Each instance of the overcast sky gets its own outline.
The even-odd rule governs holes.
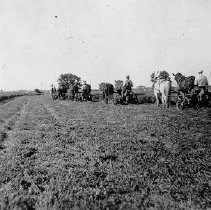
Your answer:
[[[199,70],[203,69],[206,75],[211,79],[211,0],[87,0],[0,0],[0,89],[9,90],[42,88],[48,88],[52,82],[56,83],[57,79],[61,73],[73,73],[90,82],[95,89],[99,83],[104,81],[114,83],[115,78],[124,80],[126,75],[129,74],[135,85],[151,86],[150,76],[153,71],[164,70],[170,72],[180,72],[186,75],[196,75]]]

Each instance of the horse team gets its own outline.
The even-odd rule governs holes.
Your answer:
[[[123,104],[134,103],[138,103],[138,100],[136,95],[132,90],[132,86],[133,86],[132,82],[130,82],[128,75],[126,80],[125,83],[121,80],[115,80],[115,85],[108,83],[103,83],[99,84],[99,88],[102,93],[103,97],[103,98],[107,104],[111,101],[115,104]]]
[[[56,89],[54,85],[51,85],[50,93],[52,98],[52,100],[59,99],[63,99],[63,100],[67,98],[69,100],[79,101],[86,100],[90,100],[91,98],[91,85],[86,83],[86,81],[83,81],[83,85],[81,85],[76,79],[72,84],[71,82],[67,88],[65,85],[60,85],[56,91]]]
[[[119,80],[115,81],[115,86],[114,88],[113,84],[107,83],[103,83],[99,84],[99,88],[102,94],[103,98],[106,103],[109,103],[109,101],[113,101],[115,104],[120,103],[126,103],[124,104],[133,103],[134,101],[135,95],[132,90],[133,84],[130,78],[127,74],[125,84],[123,81]],[[76,80],[74,82],[70,83],[68,87],[64,85],[60,85],[57,91],[54,85],[51,86],[50,92],[52,99],[52,100],[59,99],[66,99],[77,101],[92,100],[91,89],[91,85],[86,83],[84,80],[82,84]]]
[[[183,100],[183,102],[188,101],[187,103],[192,105],[194,106],[198,105],[202,106],[204,105],[209,106],[211,99],[211,94],[208,90],[208,82],[207,78],[203,74],[203,70],[197,73],[200,75],[196,78],[194,76],[190,76],[186,77],[180,73],[174,74],[173,74],[175,81],[176,81],[179,88],[178,94],[177,96],[177,100]],[[156,98],[156,102],[158,106],[159,105],[161,100],[164,107],[169,107],[169,97],[171,93],[172,83],[169,76],[165,77],[162,77],[161,72],[158,71],[158,72],[153,75],[153,86],[154,94]]]
[[[103,83],[99,84],[99,88],[102,94],[104,101],[108,104],[111,100],[115,104],[119,103],[122,104],[134,103],[138,103],[137,95],[132,91],[133,84],[128,74],[126,77],[126,81],[124,82],[121,80],[115,80],[115,85],[108,83]],[[86,83],[84,80],[82,85],[76,80],[67,87],[63,85],[59,86],[58,90],[52,85],[50,90],[51,96],[53,100],[58,99],[63,99],[67,98],[70,100],[79,101],[88,100],[92,100],[91,91],[91,85]],[[200,77],[198,81],[194,76],[186,77],[181,74],[182,73],[173,74],[175,80],[179,86],[179,90],[183,93],[190,93],[191,97],[195,96],[197,99],[202,100],[204,95],[206,95],[207,91],[208,82],[205,76],[201,75],[204,71],[199,71]],[[153,73],[152,81],[154,86],[152,86],[156,100],[157,107],[161,102],[164,107],[169,108],[169,97],[171,93],[172,83],[168,73],[164,71],[162,72],[158,71],[157,73]],[[199,81],[200,84],[195,84]],[[161,73],[167,73],[165,74]]]

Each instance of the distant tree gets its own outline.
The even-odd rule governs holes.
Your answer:
[[[169,80],[170,80],[170,76],[168,72],[164,70],[165,71],[161,71],[159,77],[160,79]]]
[[[41,94],[43,92],[38,89],[35,89],[34,92],[38,94]]]
[[[69,73],[64,73],[66,74],[61,74],[58,79],[58,85],[60,86],[64,86],[65,89],[68,89],[70,84],[73,84],[76,79],[78,83],[81,79],[81,78],[73,74]]]

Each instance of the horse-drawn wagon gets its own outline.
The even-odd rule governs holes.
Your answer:
[[[191,94],[187,93],[185,93],[179,90],[179,87],[171,87],[171,89],[169,97],[169,101],[171,104],[175,104],[177,108],[177,109],[181,110],[179,109],[184,109],[186,106],[190,106],[191,98]]]
[[[209,107],[211,104],[211,86],[208,86],[203,89],[203,95],[201,96],[200,96],[202,89],[202,88],[199,87],[194,85],[195,76],[184,77],[181,73],[176,73],[178,74],[174,74],[178,87],[174,88],[171,89],[170,97],[170,101],[175,101],[177,109],[181,110],[185,108],[186,107],[192,107],[196,108],[203,107]]]
[[[203,87],[195,86],[195,78],[194,76],[190,76],[186,77],[180,73],[174,74],[174,78],[177,83],[177,87],[172,87],[172,83],[169,74],[165,71],[157,72],[157,73],[153,73],[151,76],[151,80],[153,83],[153,89],[156,100],[157,105],[159,105],[161,100],[159,99],[162,99],[162,103],[164,107],[168,107],[169,103],[175,103],[178,110],[179,109],[183,109],[186,107],[195,107],[193,108],[206,107],[211,106],[211,86],[205,87],[207,86]]]
[[[134,104],[138,103],[138,101],[137,94],[132,91],[132,88],[127,89],[124,85],[122,80],[115,80],[115,88],[113,101],[115,105],[118,104],[126,104],[130,103]]]
[[[92,100],[91,89],[91,85],[87,84],[85,84],[81,87],[80,83],[77,83],[73,84],[69,84],[69,86],[68,87],[64,85],[60,85],[58,89],[56,91],[55,87],[52,92],[52,90],[50,91],[52,99],[54,100],[57,99],[65,100],[65,99],[77,101],[90,100]]]
[[[195,91],[193,88],[192,92],[186,93],[180,90],[176,93],[177,94],[173,96],[171,95],[175,93],[171,93],[170,97],[174,97],[176,100],[175,99],[177,109],[180,110],[184,109],[186,107],[192,107],[196,108],[203,107],[210,107],[211,105],[211,86],[208,86],[207,90],[206,90],[204,95],[202,98],[202,100],[199,100],[199,90],[196,89]]]

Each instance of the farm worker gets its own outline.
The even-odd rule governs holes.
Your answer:
[[[201,102],[202,100],[202,98],[206,91],[207,91],[208,81],[207,77],[203,75],[203,70],[202,70],[198,72],[199,75],[195,79],[194,85],[198,86],[200,88],[199,99]]]
[[[131,92],[133,85],[133,84],[131,80],[130,81],[130,76],[128,75],[127,74],[125,84],[124,85],[126,89],[126,90],[130,90]]]
[[[76,78],[74,82],[75,91],[77,94],[79,90],[81,85],[80,80],[79,82]]]
[[[127,97],[126,98],[126,105],[128,103],[130,95],[132,91],[133,83],[130,79],[130,77],[128,74],[126,77],[126,80],[124,84],[123,96]]]
[[[84,89],[82,90],[86,89],[87,85],[86,81],[83,81],[82,89]]]
[[[53,101],[55,98],[56,89],[54,85],[52,83],[50,91],[50,93]]]
[[[79,84],[76,78],[73,82],[73,86],[78,88]]]
[[[78,83],[77,79],[74,80],[74,85],[77,85]]]
[[[89,85],[85,82],[87,81],[83,81],[82,90],[82,96],[83,100],[86,99],[88,99],[89,91]]]
[[[51,93],[55,92],[56,90],[55,86],[52,84],[51,87]]]

